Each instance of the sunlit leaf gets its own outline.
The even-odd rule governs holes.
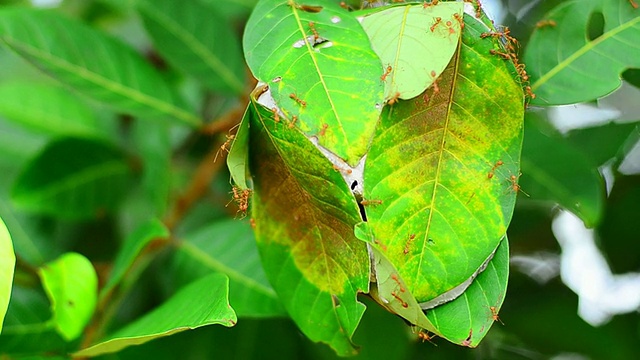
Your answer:
[[[32,211],[64,218],[93,218],[102,213],[112,211],[116,208],[126,191],[130,172],[130,168],[123,153],[106,143],[86,139],[62,138],[51,143],[29,163],[14,184],[11,195],[14,202],[22,208]]]
[[[236,324],[237,318],[228,301],[228,278],[221,274],[214,274],[195,281],[182,289],[171,298],[154,310],[108,337],[97,344],[77,352],[73,356],[95,356],[108,353],[116,352],[129,346],[142,344],[157,338],[167,336],[187,330],[213,324],[218,324],[230,327]]]
[[[252,230],[247,221],[239,221],[235,219],[213,223],[205,226],[184,236],[178,246],[178,250],[172,262],[172,272],[183,281],[189,281],[204,276],[213,272],[220,272],[229,276],[230,284],[229,297],[239,317],[250,317],[281,316],[286,314],[278,297],[268,281],[262,267]]]
[[[246,189],[249,187],[247,180],[249,149],[249,125],[251,121],[250,118],[252,113],[251,108],[251,104],[249,104],[238,127],[226,160],[227,166],[234,184],[242,189]]]
[[[462,18],[463,2],[451,2],[428,6],[419,5],[395,7],[366,16],[362,19],[362,25],[370,38],[373,48],[381,58],[385,73],[382,78],[385,82],[385,99],[393,98],[410,99],[420,94],[433,83],[449,63],[457,48],[460,37],[460,22]]]
[[[252,201],[252,216],[255,222],[255,235],[266,274],[289,314],[304,334],[313,341],[327,343],[340,355],[352,355],[357,351],[350,340],[365,309],[364,305],[356,300],[357,292],[367,292],[369,280],[369,262],[365,243],[355,238],[353,234],[353,226],[360,221],[356,202],[341,175],[310,141],[295,128],[291,128],[282,120],[276,122],[268,109],[253,101],[252,106],[250,148],[250,165],[254,183],[254,193]]]
[[[61,135],[95,136],[100,134],[100,128],[97,124],[97,119],[91,108],[78,97],[67,90],[56,86],[34,83],[30,81],[21,82],[15,81],[6,83],[0,84],[0,114],[12,121],[28,128],[50,134]]]
[[[568,141],[557,134],[545,135],[537,125],[533,114],[526,121],[526,136],[523,148],[522,161],[522,189],[535,200],[542,200],[557,203],[580,217],[589,228],[597,225],[603,216],[605,194],[604,181],[597,168],[596,164],[591,161],[581,152],[572,146]],[[549,161],[552,157],[553,161]]]
[[[0,10],[0,40],[19,54],[53,77],[87,95],[125,112],[129,112],[144,117],[153,117],[162,116],[194,126],[200,125],[200,119],[188,110],[167,83],[154,68],[131,48],[118,41],[82,24],[59,15],[52,11],[36,10],[27,8],[9,7]]]
[[[255,77],[269,84],[273,98],[288,119],[297,118],[297,125],[306,135],[318,137],[319,143],[352,165],[356,164],[366,151],[383,103],[384,83],[379,79],[383,69],[380,60],[371,49],[368,37],[357,20],[331,0],[317,0],[313,2],[313,11],[292,0],[262,0],[256,6],[246,26],[243,42],[245,57]]]
[[[49,298],[53,315],[52,322],[58,332],[68,341],[77,338],[81,333],[93,314],[97,300],[97,292],[98,282],[97,275],[90,261],[80,254],[74,253],[67,253],[54,261],[46,264],[39,269],[39,275],[43,286]]]
[[[465,292],[454,300],[427,311],[427,316],[435,326],[441,336],[452,342],[465,346],[476,347],[488,332],[494,322],[499,321],[499,311],[505,298],[509,272],[509,248],[507,238],[504,237],[490,262],[465,291]]]
[[[176,67],[193,76],[213,90],[225,91],[240,94],[244,88],[244,69],[242,65],[242,57],[239,42],[232,30],[231,25],[211,7],[197,1],[177,2],[173,0],[145,0],[138,3],[145,26],[156,45],[156,49]]]
[[[11,237],[6,226],[0,217],[0,333],[2,332],[2,328],[5,316],[8,306],[12,287],[15,262],[15,254],[13,249]]]
[[[634,8],[630,1],[605,0],[573,0],[561,3],[543,18],[547,21],[553,21],[553,25],[546,26],[535,29],[525,51],[524,59],[532,82],[532,89],[537,96],[531,103],[542,105],[558,105],[589,101],[608,94],[620,86],[621,82],[620,76],[623,71],[630,68],[640,68],[640,10]],[[603,33],[591,41],[587,36],[590,18],[604,17]]]
[[[516,195],[514,188],[517,178],[523,130],[523,92],[511,73],[513,67],[500,58],[490,54],[490,50],[499,48],[495,39],[479,37],[486,27],[467,15],[461,46],[438,80],[438,87],[433,86],[422,96],[385,107],[366,161],[364,176],[364,202],[367,218],[375,240],[373,245],[394,265],[419,303],[427,302],[467,281],[496,249],[511,219]]]
[[[167,238],[169,235],[169,231],[163,223],[156,219],[152,219],[139,227],[124,240],[123,248],[119,251],[112,268],[109,279],[101,290],[101,296],[110,291],[122,280],[126,272],[133,264],[136,258],[144,248],[148,244],[152,241],[159,238]]]

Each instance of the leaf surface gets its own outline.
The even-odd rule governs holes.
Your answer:
[[[108,280],[101,291],[101,296],[110,291],[123,279],[126,273],[131,267],[136,259],[147,244],[156,239],[161,238],[168,238],[170,234],[165,225],[157,219],[153,219],[140,226],[125,238],[123,247],[118,253],[115,260]]]
[[[246,189],[250,187],[247,180],[247,175],[249,168],[248,164],[249,154],[249,125],[251,121],[251,104],[248,104],[247,108],[239,125],[230,149],[226,161],[233,183],[241,189]]]
[[[290,128],[282,121],[275,122],[270,111],[253,100],[252,105],[250,148],[250,166],[254,181],[254,190],[252,202],[252,216],[255,222],[255,236],[266,274],[289,314],[304,334],[313,341],[327,343],[341,356],[356,354],[351,339],[365,309],[364,305],[356,300],[357,292],[368,292],[369,276],[369,263],[365,243],[354,237],[353,227],[359,220],[358,207],[350,190],[340,174],[310,141],[295,128]]]
[[[130,169],[122,152],[103,142],[86,139],[62,138],[51,143],[27,165],[14,184],[11,195],[14,202],[22,208],[32,211],[64,218],[78,219],[93,218],[104,212],[110,212],[115,209],[126,192],[130,173]]]
[[[640,9],[634,9],[629,1],[574,0],[563,2],[546,15],[544,19],[556,22],[556,26],[547,26],[535,29],[526,48],[524,59],[531,79],[531,87],[537,97],[531,103],[538,105],[559,105],[590,101],[608,94],[620,86],[621,82],[620,76],[623,71],[630,68],[640,68]],[[592,40],[587,37],[589,22],[592,17],[601,15],[604,20],[603,34]]]
[[[549,201],[556,203],[569,210],[581,218],[587,227],[595,227],[600,221],[604,213],[605,190],[604,181],[595,164],[589,160],[585,154],[572,146],[568,141],[557,134],[548,135],[542,132],[539,126],[535,122],[535,118],[532,116],[527,118],[525,125],[526,139],[523,146],[522,163],[522,188],[535,200]]]
[[[24,81],[5,82],[0,87],[0,113],[6,118],[16,123],[34,130],[55,135],[100,136],[100,128],[97,123],[96,117],[89,106],[76,96],[65,89],[55,86]]]
[[[385,82],[385,99],[394,98],[398,92],[400,99],[410,99],[419,95],[433,83],[449,63],[457,48],[461,32],[460,23],[455,16],[462,20],[463,2],[444,2],[431,6],[416,5],[410,6],[396,6],[383,11],[376,12],[363,18],[362,25],[371,40],[372,46],[381,59],[385,73],[390,65],[391,71],[381,77]]]
[[[93,314],[97,301],[98,280],[97,275],[90,261],[80,254],[74,253],[66,253],[59,258],[41,267],[38,272],[45,291],[50,300],[53,317],[51,321],[60,335],[68,341],[76,339],[81,333]]]
[[[0,297],[0,333],[2,332],[2,328],[6,312],[8,307],[13,281],[15,262],[16,261],[10,234],[2,219],[0,217]]]
[[[239,41],[231,30],[231,25],[210,6],[206,5],[199,1],[178,2],[171,0],[139,1],[139,8],[146,28],[156,45],[156,49],[176,67],[191,75],[213,90],[229,92],[236,94],[242,93],[244,86],[244,72]]]
[[[213,324],[218,324],[230,327],[236,324],[237,319],[234,311],[228,303],[228,278],[221,274],[213,274],[195,281],[182,289],[167,301],[149,313],[118,331],[99,343],[75,353],[73,357],[95,356],[119,351],[125,347],[142,344],[151,340],[191,329]]]
[[[451,301],[427,311],[427,316],[437,329],[441,336],[454,343],[465,346],[476,347],[488,332],[494,322],[499,320],[498,314],[506,294],[509,271],[509,250],[508,241],[505,235],[493,257],[484,270],[475,279],[462,295]]]
[[[268,281],[261,264],[253,232],[247,221],[240,221],[233,219],[229,219],[207,225],[184,236],[178,246],[179,251],[174,257],[172,263],[175,268],[174,274],[178,275],[182,281],[187,281],[204,276],[212,272],[220,272],[226,274],[230,280],[230,301],[239,317],[255,317],[278,316],[286,315],[278,297]]]
[[[383,104],[384,83],[379,79],[383,69],[379,58],[371,49],[368,37],[357,20],[334,1],[326,0],[316,0],[312,6],[321,8],[319,12],[305,11],[300,3],[290,0],[262,0],[256,6],[246,26],[243,43],[246,60],[255,77],[269,85],[275,102],[289,120],[297,117],[296,126],[309,136],[317,136],[320,144],[354,166],[365,153]]]
[[[465,15],[465,27],[460,48],[440,77],[438,90],[433,86],[422,96],[387,107],[382,115],[365,165],[364,176],[364,197],[369,203],[364,207],[375,240],[374,244],[394,265],[419,303],[427,302],[468,280],[496,249],[510,221],[516,196],[510,174],[518,174],[523,129],[522,124],[524,110],[522,90],[513,77],[510,66],[503,60],[490,54],[490,50],[499,48],[496,40],[489,38],[481,39],[480,34],[485,31],[484,25]]]
[[[60,81],[86,95],[122,111],[145,117],[163,116],[193,126],[200,125],[200,119],[188,110],[160,74],[136,52],[125,44],[83,24],[69,19],[50,11],[13,7],[0,10],[0,39],[8,46],[39,68]]]

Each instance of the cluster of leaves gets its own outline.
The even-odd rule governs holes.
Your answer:
[[[525,202],[548,210],[556,203],[578,215],[589,227],[599,226],[605,219],[604,182],[596,167],[608,161],[615,170],[638,139],[637,125],[612,126],[562,137],[545,124],[546,109],[556,105],[592,101],[616,90],[623,70],[640,67],[640,12],[633,1],[568,0],[550,7],[521,49],[535,97],[525,118],[521,181],[518,185],[523,103],[517,77],[526,82],[505,51],[504,38],[481,35],[495,30],[473,3],[460,28],[453,13],[433,13],[453,4],[404,4],[366,11],[347,11],[336,1],[295,2],[263,0],[257,5],[245,31],[245,54],[254,76],[268,84],[249,94],[255,83],[245,75],[238,32],[257,1],[98,0],[81,2],[63,1],[58,9],[40,10],[22,6],[0,6],[1,61],[7,70],[0,77],[0,218],[0,331],[0,353],[16,356],[37,354],[91,356],[116,352],[123,358],[140,358],[135,349],[169,359],[187,345],[244,348],[253,340],[255,356],[271,350],[280,357],[299,357],[312,348],[285,346],[296,333],[277,321],[260,323],[250,319],[290,316],[309,339],[328,343],[340,355],[354,354],[353,335],[370,357],[406,357],[408,339],[400,323],[373,323],[367,316],[381,317],[374,303],[366,310],[355,295],[366,292],[390,312],[460,345],[476,346],[488,331],[504,298],[508,265],[507,230],[519,185],[531,196]],[[449,289],[476,277],[459,297],[424,313],[420,305],[438,303]],[[124,350],[129,346],[211,324],[231,326],[241,322],[230,332],[205,333],[205,328]],[[229,195],[228,175],[219,160],[230,146],[235,139],[227,164],[238,188]],[[411,36],[398,36],[398,32],[438,33],[425,48]],[[246,189],[253,189],[250,217],[238,219],[246,208]],[[227,133],[241,119],[248,97],[250,103],[236,135]],[[533,338],[530,323],[511,328]],[[353,10],[362,8],[360,0],[345,2]],[[230,196],[238,202],[240,211],[228,204]],[[324,148],[337,155],[328,161]],[[594,148],[593,139],[608,138]],[[624,73],[632,83],[636,72]],[[358,186],[351,187],[359,168]],[[123,24],[119,19],[142,19]],[[366,153],[364,168],[358,161]]]
[[[290,316],[311,340],[329,343],[341,356],[356,353],[351,338],[365,309],[356,294],[368,293],[383,306],[415,326],[461,345],[475,347],[491,327],[506,291],[509,252],[504,237],[514,207],[517,183],[505,174],[518,172],[524,108],[523,91],[515,79],[518,69],[495,53],[507,52],[496,39],[502,37],[474,16],[483,12],[478,4],[471,15],[463,14],[463,2],[399,4],[353,13],[331,1],[315,1],[312,6],[292,1],[260,1],[248,21],[243,43],[248,64],[261,84],[254,94],[229,156],[228,165],[239,189],[248,189],[246,172],[250,172],[253,186],[252,220],[265,271]],[[307,138],[332,155],[333,163]]]

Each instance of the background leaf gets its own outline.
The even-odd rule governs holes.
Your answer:
[[[227,219],[203,227],[184,236],[178,246],[178,251],[173,257],[171,264],[175,274],[179,274],[181,282],[188,281],[207,275],[213,272],[220,272],[226,274],[230,281],[230,301],[240,318],[276,316],[287,315],[275,292],[269,283],[260,262],[259,256],[252,229],[246,221]]]
[[[125,239],[122,249],[119,252],[114,262],[108,281],[101,290],[101,296],[109,292],[122,280],[126,273],[133,265],[135,260],[146,246],[151,242],[159,238],[168,238],[170,234],[169,231],[163,223],[156,219],[152,219],[139,227]]]
[[[499,320],[498,314],[506,295],[507,285],[509,274],[509,250],[508,239],[504,237],[492,259],[488,264],[485,270],[481,272],[463,294],[454,300],[427,311],[427,316],[442,335],[448,340],[460,345],[476,347],[487,334],[494,322]]]
[[[433,86],[422,96],[387,107],[381,117],[364,169],[364,199],[369,202],[365,207],[367,218],[376,240],[373,245],[392,262],[419,303],[426,302],[450,290],[468,280],[496,249],[510,222],[516,195],[508,174],[518,174],[524,108],[522,91],[510,71],[511,67],[498,57],[489,53],[498,46],[494,39],[479,37],[486,27],[469,16],[465,16],[465,26],[459,50],[440,77],[438,92]]]
[[[29,82],[14,81],[0,84],[0,113],[8,119],[27,128],[53,135],[103,136],[102,129],[97,123],[97,119],[91,108],[74,94],[65,89],[52,85]]]
[[[588,227],[594,227],[602,219],[605,194],[604,182],[597,169],[597,165],[591,162],[586,156],[557,134],[546,135],[536,123],[535,114],[527,117],[525,124],[526,137],[523,148],[522,161],[522,170],[523,174],[521,183],[524,190],[535,200],[556,202],[581,218]]]
[[[250,165],[254,180],[254,193],[252,201],[252,216],[256,224],[255,235],[266,274],[288,312],[304,334],[314,341],[326,342],[340,355],[354,355],[356,350],[350,340],[366,308],[356,298],[357,292],[367,292],[369,279],[369,262],[365,244],[354,237],[352,228],[359,219],[358,208],[350,191],[340,174],[310,141],[296,129],[274,121],[269,110],[252,101],[251,146]]]
[[[47,264],[39,269],[39,275],[43,286],[50,300],[53,315],[52,322],[58,332],[67,341],[75,339],[80,335],[93,314],[97,300],[98,278],[91,262],[81,255],[76,253],[67,253],[54,261]]]
[[[454,17],[454,13],[462,20],[463,3],[458,2],[442,3],[426,7],[422,5],[392,7],[386,10],[373,13],[362,18],[362,25],[371,40],[372,47],[381,59],[385,73],[388,72],[386,67],[391,66],[391,70],[387,75],[383,75],[385,83],[385,99],[399,98],[404,99],[410,99],[419,95],[431,85],[448,65],[458,46],[461,30],[459,21]]]
[[[114,39],[75,21],[63,17],[51,11],[35,10],[24,8],[2,8],[0,12],[0,39],[9,47],[41,69],[66,84],[85,94],[125,112],[129,112],[144,117],[164,116],[194,126],[200,125],[200,120],[185,107],[174,92],[153,68],[129,47]]]
[[[555,8],[544,17],[545,20],[555,21],[556,25],[535,29],[525,50],[524,60],[532,80],[532,89],[537,96],[531,103],[539,105],[558,105],[589,101],[608,94],[621,85],[620,74],[627,68],[640,68],[640,46],[637,40],[640,36],[640,13],[627,1],[574,0],[565,2]],[[600,16],[604,19],[604,26],[601,32],[592,35],[588,33],[589,22]]]
[[[213,90],[226,91],[238,94],[242,93],[244,86],[244,70],[242,64],[241,50],[235,35],[224,17],[220,16],[212,7],[195,0],[180,2],[176,2],[172,0],[158,0],[150,1],[139,1],[139,7],[146,29],[153,39],[157,49],[172,64],[186,73],[191,75]]]
[[[366,151],[383,103],[384,84],[379,78],[382,73],[381,61],[370,48],[369,39],[357,20],[332,0],[316,0],[313,5],[323,8],[318,12],[305,11],[294,2],[287,0],[262,0],[257,5],[247,23],[243,40],[244,51],[247,62],[255,77],[270,85],[271,94],[289,121],[296,115],[296,125],[307,135],[317,137],[320,144],[354,166]]]
[[[31,211],[66,218],[90,218],[98,216],[102,212],[113,211],[125,193],[130,174],[130,170],[123,153],[105,143],[86,139],[64,138],[51,143],[28,164],[14,184],[12,191],[12,200],[18,205]]]
[[[8,307],[13,281],[15,262],[15,255],[12,244],[11,237],[6,226],[0,217],[0,300],[0,333],[2,332],[2,328],[6,312]]]
[[[228,302],[228,278],[221,274],[213,274],[196,281],[183,288],[170,299],[151,312],[108,337],[99,343],[75,353],[74,356],[94,356],[118,351],[129,346],[142,344],[157,338],[174,334],[183,331],[213,324],[219,324],[229,327],[235,325],[237,319],[235,313]]]

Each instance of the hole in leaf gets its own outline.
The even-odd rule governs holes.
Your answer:
[[[434,245],[435,243],[433,239],[429,238],[428,237],[427,243],[430,245]]]
[[[352,191],[358,186],[358,182],[357,181],[353,181],[350,187]]]
[[[340,301],[338,297],[335,295],[333,294],[331,295],[333,304],[336,308],[340,306]]]
[[[312,13],[317,13],[321,12],[323,8],[322,6],[304,5],[298,5],[298,8],[301,10],[305,12]]]
[[[587,31],[587,36],[590,41],[592,41],[604,34],[604,15],[600,12],[595,12],[591,14],[588,22]]]

